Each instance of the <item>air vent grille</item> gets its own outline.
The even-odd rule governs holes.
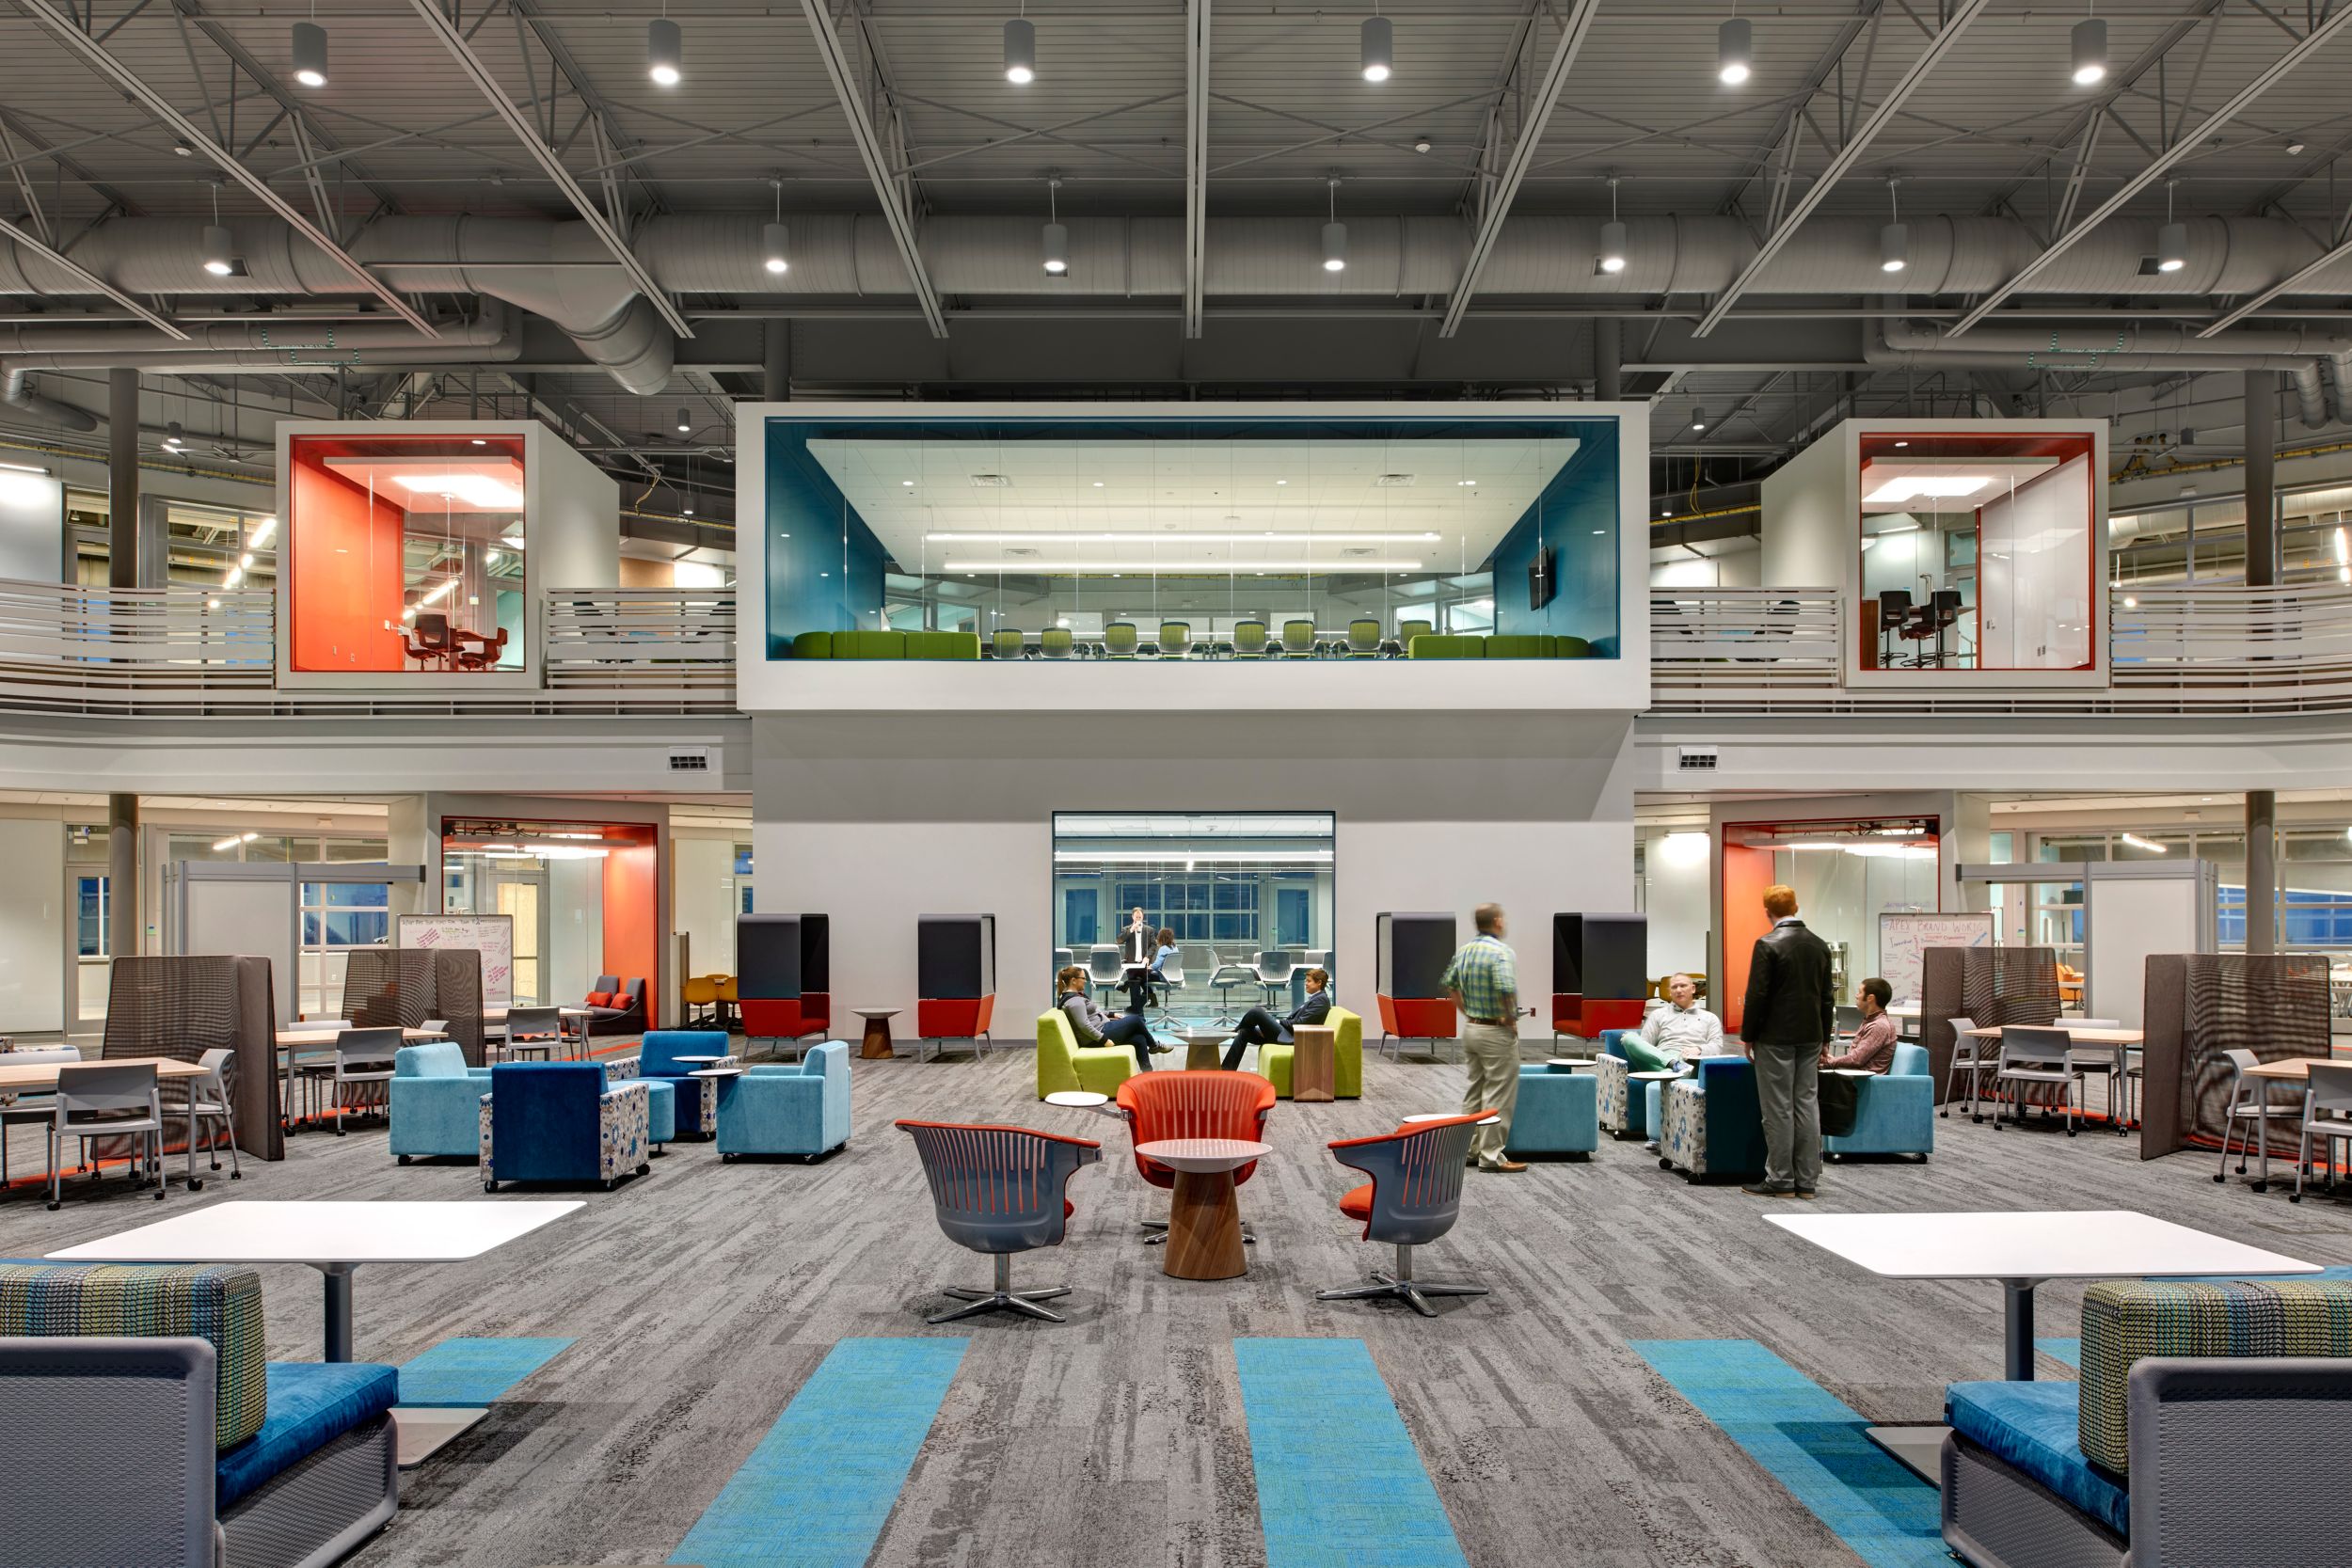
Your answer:
[[[707,773],[710,769],[710,759],[707,748],[672,749],[667,755],[668,770],[674,773]]]
[[[1712,746],[1687,746],[1678,748],[1677,770],[1685,772],[1711,772],[1716,770],[1718,763],[1718,749]]]
[[[1009,475],[993,472],[978,472],[970,475],[971,483],[975,487],[991,488],[999,488],[1009,487],[1012,483]]]

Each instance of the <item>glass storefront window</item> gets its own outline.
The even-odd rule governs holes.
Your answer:
[[[524,649],[525,481],[521,435],[483,436],[296,436],[290,442],[287,528],[291,669],[306,672],[481,672],[521,667]]]

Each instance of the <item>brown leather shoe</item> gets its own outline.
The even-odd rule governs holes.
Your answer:
[[[1524,1163],[1504,1159],[1492,1164],[1481,1164],[1479,1168],[1486,1171],[1508,1173],[1525,1172],[1530,1167]]]

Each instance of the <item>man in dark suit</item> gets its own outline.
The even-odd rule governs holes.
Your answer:
[[[1765,1179],[1742,1189],[1760,1196],[1814,1198],[1822,1164],[1818,1070],[1823,1046],[1832,1037],[1835,1014],[1831,955],[1826,944],[1797,918],[1797,898],[1791,888],[1776,884],[1766,891],[1762,903],[1775,925],[1755,943],[1745,990],[1740,1035],[1755,1067],[1767,1149]]]

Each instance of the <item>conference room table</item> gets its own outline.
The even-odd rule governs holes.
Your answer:
[[[0,1054],[0,1096],[56,1091],[60,1069],[77,1066],[154,1066],[159,1082],[202,1077],[207,1070],[198,1063],[166,1057],[123,1057],[91,1058],[80,1063],[60,1060],[11,1062]],[[196,1137],[189,1136],[187,1153],[187,1180],[191,1191],[202,1186],[196,1175]],[[0,1161],[0,1180],[5,1179],[4,1161]],[[160,1165],[156,1173],[160,1188],[162,1178]]]

